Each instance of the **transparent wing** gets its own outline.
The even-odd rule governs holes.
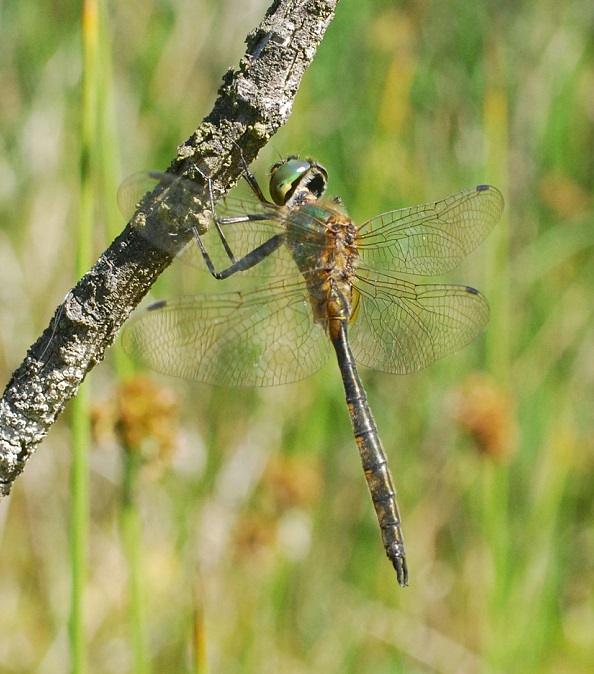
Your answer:
[[[255,291],[223,293],[182,298],[157,303],[128,322],[122,337],[123,348],[134,360],[154,370],[173,376],[197,380],[205,383],[229,386],[262,386],[288,383],[307,377],[319,369],[328,357],[329,345],[323,329],[315,323],[304,283],[278,281]]]
[[[494,187],[482,185],[464,190],[437,202],[402,209],[378,215],[364,223],[359,230],[358,244],[363,266],[378,271],[392,271],[418,275],[441,275],[455,268],[472,251],[480,244],[499,219],[503,211],[504,203],[501,193]]]
[[[142,208],[146,214],[157,215],[160,226],[151,226],[147,220],[144,227],[139,227],[137,231],[159,248],[173,255],[178,253],[180,246],[179,234],[186,238],[192,227],[202,231],[212,218],[202,205],[207,197],[204,186],[171,174],[156,172],[140,172],[129,177],[119,186],[117,198],[120,210],[127,220],[130,220],[137,210]]]
[[[277,234],[286,232],[284,221],[289,215],[287,211],[275,205],[261,202],[254,198],[246,199],[227,197],[216,206],[217,216],[223,221],[222,228],[228,244],[236,259],[241,259]],[[192,216],[192,209],[197,208],[203,196],[204,186],[171,174],[155,172],[133,174],[123,182],[118,191],[118,203],[121,211],[128,220],[133,215],[143,197],[157,187],[161,190],[160,201],[167,199],[171,202],[182,204],[175,223],[174,231],[186,232],[193,226],[203,231],[205,221],[212,220],[212,216]],[[282,246],[254,267],[241,273],[259,276],[286,276],[298,273],[293,260],[287,248]],[[214,226],[210,223],[207,231],[201,237],[216,270],[220,271],[230,266],[230,259]],[[201,252],[195,240],[191,239],[176,256],[183,262],[204,271],[207,269]],[[148,228],[140,232],[155,245],[169,252],[176,253],[175,236],[164,240],[162,234],[155,233]],[[254,214],[259,218],[244,222],[225,224],[225,219],[241,217]]]
[[[417,371],[446,356],[454,353],[476,338],[485,328],[489,319],[489,307],[484,297],[471,287],[445,284],[418,285],[383,274],[369,274],[369,278],[358,278],[354,285],[360,294],[355,321],[349,328],[349,340],[356,360],[366,367],[396,374],[403,374]]]
[[[284,223],[285,213],[276,205],[263,203],[255,199],[243,199],[232,197],[227,197],[217,204],[217,216],[223,223],[221,227],[228,244],[237,260],[241,259],[278,234],[285,234],[286,230]],[[250,276],[269,277],[283,277],[299,274],[288,248],[284,244],[256,265],[242,273]],[[206,234],[201,237],[215,267],[219,271],[229,266],[230,261],[215,227],[211,226]],[[184,249],[179,256],[183,262],[202,269],[206,268],[200,251],[195,242],[191,241]],[[226,224],[225,219],[247,216],[265,217],[268,219],[254,219],[244,222]]]
[[[185,194],[198,197],[202,195],[203,187],[189,180],[171,174],[153,171],[135,173],[124,180],[118,188],[117,199],[119,209],[126,219],[130,219],[140,206],[143,199],[148,193],[152,193],[156,188],[161,187],[161,199],[168,194],[172,196]]]

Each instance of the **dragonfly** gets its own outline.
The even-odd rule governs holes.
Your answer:
[[[257,199],[225,199],[224,215],[217,214],[211,189],[211,207],[218,246],[208,246],[192,224],[193,238],[179,256],[192,264],[202,264],[219,281],[237,275],[264,274],[272,279],[251,288],[182,297],[154,303],[129,321],[121,339],[125,350],[134,360],[156,371],[213,385],[236,386],[269,386],[298,381],[316,372],[326,361],[333,347],[342,379],[350,419],[385,550],[401,586],[408,585],[408,569],[396,492],[386,457],[356,364],[397,375],[415,372],[469,344],[486,328],[490,311],[484,295],[470,286],[445,283],[415,283],[410,277],[443,275],[453,269],[484,240],[501,216],[504,205],[502,194],[493,186],[477,185],[436,202],[385,212],[356,226],[339,199],[325,197],[329,173],[315,160],[291,156],[271,168],[268,200],[244,161],[244,175]],[[155,173],[149,175],[162,189],[160,199],[187,204],[177,212],[187,209],[190,181]]]

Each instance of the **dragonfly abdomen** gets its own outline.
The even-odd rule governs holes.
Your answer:
[[[384,548],[396,571],[399,584],[403,586],[408,585],[408,574],[401,525],[401,520],[396,498],[396,493],[387,463],[387,459],[380,440],[375,422],[356,368],[354,359],[347,340],[347,320],[334,319],[335,325],[331,324],[330,335],[336,354],[343,381],[351,423],[359,451],[365,475],[380,528]]]

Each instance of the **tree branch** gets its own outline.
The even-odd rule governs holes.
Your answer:
[[[93,267],[68,294],[43,334],[29,350],[24,361],[13,374],[0,401],[0,498],[8,494],[15,479],[22,471],[29,457],[73,396],[89,371],[103,359],[106,348],[112,344],[122,324],[148,291],[158,276],[173,260],[176,250],[170,246],[168,252],[154,247],[139,231],[140,227],[164,228],[163,210],[155,206],[155,197],[150,194],[122,233],[101,256]],[[241,174],[238,147],[249,164],[272,136],[288,119],[298,87],[333,16],[338,0],[275,0],[259,27],[247,36],[247,50],[237,69],[226,73],[213,110],[185,143],[181,145],[169,171],[195,179],[205,172],[212,178],[216,198],[236,184]],[[178,248],[184,245],[185,239],[181,236],[175,239]]]

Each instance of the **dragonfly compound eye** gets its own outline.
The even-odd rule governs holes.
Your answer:
[[[292,197],[298,188],[302,188],[311,192],[317,197],[321,196],[326,189],[327,175],[326,170],[317,163],[296,158],[289,158],[288,160],[272,167],[270,182],[270,192],[272,200],[278,205],[285,205]]]

